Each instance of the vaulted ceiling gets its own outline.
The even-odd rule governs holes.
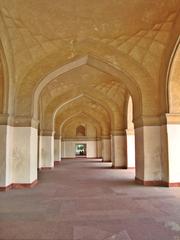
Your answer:
[[[20,117],[40,119],[40,128],[59,131],[59,127],[73,117],[79,119],[78,114],[87,122],[89,117],[90,122],[98,126],[103,125],[101,130],[106,134],[113,130],[121,130],[126,128],[126,116],[128,97],[132,96],[134,107],[134,119],[144,116],[157,117],[166,108],[164,92],[166,84],[164,78],[169,59],[180,32],[179,28],[180,18],[179,14],[180,4],[179,0],[103,0],[97,1],[75,0],[25,0],[0,0],[0,20],[1,41],[3,56],[3,63],[6,67],[8,75],[4,76],[9,82],[9,100],[12,104],[11,114]],[[0,71],[3,71],[1,66]]]

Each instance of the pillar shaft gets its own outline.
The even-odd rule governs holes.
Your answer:
[[[112,166],[115,168],[123,168],[121,169],[127,168],[127,149],[126,140],[126,136],[122,134],[123,135],[111,135],[112,155],[111,153],[112,159]]]
[[[102,137],[102,155],[103,161],[107,162],[105,161],[110,162],[111,160],[111,139],[107,137],[106,139],[106,137]]]
[[[161,156],[161,127],[159,126],[144,126],[135,129],[135,140],[136,162],[136,179],[141,182],[148,185],[159,185],[161,180],[162,169]]]
[[[52,132],[44,132],[46,131],[42,132],[40,136],[39,149],[39,168],[53,168],[54,166],[54,133]]]
[[[180,135],[180,114],[166,114],[166,122],[167,123],[162,126],[162,139],[164,140],[162,144],[163,162],[163,174],[162,179],[165,185],[170,186],[180,186]]]
[[[32,127],[14,127],[14,136],[13,157],[13,162],[12,166],[13,178],[13,183],[18,183],[22,184],[31,183],[37,180],[37,142],[38,140],[37,129]]]
[[[127,168],[135,168],[135,138],[134,129],[127,129],[126,132],[127,149]]]
[[[0,154],[0,188],[5,188],[11,184],[12,182],[12,162],[13,144],[13,129],[11,126],[5,125],[0,125],[0,147],[1,145]]]
[[[61,137],[57,138],[55,138],[54,141],[54,161],[56,162],[61,161]]]
[[[100,139],[97,139],[96,144],[97,153],[97,157],[100,158],[102,157],[102,143]]]

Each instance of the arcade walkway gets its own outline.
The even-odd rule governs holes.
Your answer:
[[[103,163],[98,160],[91,160],[77,159],[75,160],[62,160],[61,165],[52,170],[42,170],[39,175],[39,183],[34,189],[18,190],[12,190],[8,192],[0,192],[0,240],[46,240],[107,240],[180,240],[180,188],[146,187],[138,185],[134,181],[134,170],[123,170],[111,169],[111,163]]]

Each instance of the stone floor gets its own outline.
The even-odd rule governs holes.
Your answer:
[[[44,170],[39,173],[39,183],[34,189],[18,190],[12,190],[8,192],[0,192],[0,239],[3,240],[35,240],[100,240],[180,240],[180,188],[146,187],[139,185],[134,182],[134,170],[123,170],[111,169],[111,163],[102,163],[100,160],[78,159],[72,160],[63,160],[60,165],[53,170]]]

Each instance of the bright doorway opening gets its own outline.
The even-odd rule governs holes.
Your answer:
[[[87,148],[86,144],[84,144],[78,143],[80,144],[75,144],[75,152],[77,157],[86,157],[86,146]]]

